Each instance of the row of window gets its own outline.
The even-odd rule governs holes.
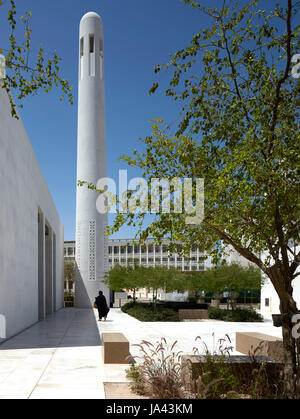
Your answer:
[[[90,34],[89,37],[89,53],[94,53],[95,51],[95,38],[93,34]],[[84,38],[83,36],[80,40],[80,57],[83,57],[84,55]],[[99,44],[99,52],[102,57],[103,54],[103,41],[100,37]]]
[[[173,257],[161,257],[163,258],[158,257],[154,258],[148,256],[148,262],[160,262],[161,260],[164,262],[168,262],[168,260],[171,262],[175,262],[175,260],[178,262],[183,262],[181,261],[187,262],[191,261],[195,263],[204,261],[204,258],[200,257],[195,257],[187,258],[177,257],[176,259]],[[126,260],[130,261],[130,257],[129,259],[124,258],[118,259],[120,258],[114,258],[114,263],[118,263],[120,261],[125,264]],[[138,257],[134,257],[131,259],[139,263],[140,258]],[[141,262],[146,262],[147,260],[146,258],[141,258]],[[112,260],[110,257],[109,262],[112,262]]]
[[[108,246],[109,254],[119,255],[120,253],[122,254],[126,254],[126,246]],[[165,245],[161,245],[163,246],[158,245],[154,246],[150,245],[151,246],[148,246],[148,253],[152,253],[155,249],[155,253],[168,253],[167,246]],[[139,253],[146,254],[147,252],[147,251],[146,247],[142,247],[138,246],[128,246],[127,249],[127,254],[133,254],[133,249],[135,254]],[[75,252],[75,247],[71,247],[67,248],[64,248],[64,255],[67,256],[74,256],[76,251]],[[197,259],[196,257],[192,257],[190,258],[192,261],[196,261]],[[196,252],[198,248],[194,248],[193,247],[192,252]],[[181,257],[177,257],[177,261],[181,261],[182,259]],[[175,259],[176,258],[172,257],[171,256],[170,261],[174,261]],[[149,262],[151,260],[152,262],[151,258],[149,258]],[[157,262],[160,259],[156,259]],[[178,251],[180,251],[179,248]],[[201,260],[201,258],[198,259]]]
[[[153,253],[154,250],[156,254],[157,253],[168,253],[168,246],[166,245],[147,245],[149,246],[143,245],[136,245],[134,246],[110,246],[108,247],[109,251],[109,254],[120,254],[118,253],[125,254],[127,250],[127,254],[138,253],[147,253],[147,247],[148,249],[148,253]],[[177,245],[177,253],[180,253],[182,250],[182,245]],[[197,252],[197,247],[194,247],[190,250],[194,253]],[[198,249],[199,251],[200,253],[200,249]]]
[[[64,255],[67,256],[74,256],[75,254],[75,247],[73,248],[74,247],[69,248],[71,247],[67,248],[64,248]]]

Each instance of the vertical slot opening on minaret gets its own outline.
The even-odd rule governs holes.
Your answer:
[[[84,78],[83,77],[83,63],[84,47],[84,40],[83,36],[80,40],[80,79]]]
[[[90,53],[94,53],[94,35],[90,35],[89,37]]]
[[[89,75],[91,76],[95,76],[95,39],[93,34],[90,34],[89,37]]]
[[[103,58],[104,54],[103,39],[100,38],[99,42],[99,46],[100,62],[100,77],[102,81],[103,78]]]
[[[83,36],[80,40],[80,57],[83,57],[84,51],[84,40]]]

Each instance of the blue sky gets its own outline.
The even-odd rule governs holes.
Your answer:
[[[119,169],[128,169],[129,179],[140,174],[117,160],[121,154],[131,154],[132,149],[141,148],[138,138],[147,136],[150,132],[150,119],[160,117],[169,122],[175,120],[178,113],[178,106],[161,91],[150,97],[148,92],[156,78],[153,68],[156,64],[166,63],[170,54],[187,45],[194,34],[208,25],[203,15],[177,0],[54,0],[50,1],[32,0],[21,1],[15,0],[19,17],[27,10],[32,12],[31,27],[32,31],[33,47],[37,49],[42,42],[45,51],[50,53],[55,50],[62,57],[61,74],[73,85],[74,105],[59,101],[59,92],[55,90],[49,94],[41,92],[38,96],[27,98],[24,102],[24,108],[21,112],[21,116],[65,228],[65,240],[75,239],[76,170],[77,132],[78,36],[80,18],[88,11],[94,11],[101,15],[104,25],[105,71],[107,130],[107,176],[117,179]],[[0,7],[0,43],[6,43],[8,33],[5,21],[4,6]],[[135,231],[124,226],[114,237],[133,237]],[[222,3],[218,0],[210,1],[210,5]],[[265,0],[264,5],[272,5],[273,1]],[[169,78],[165,76],[166,83]]]

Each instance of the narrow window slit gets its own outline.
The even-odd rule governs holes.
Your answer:
[[[93,34],[90,34],[89,37],[89,76],[95,76],[95,39]]]
[[[80,40],[80,57],[83,57],[84,53],[84,40],[83,36]]]
[[[93,53],[94,51],[94,35],[90,35],[89,42],[90,40],[90,53]]]

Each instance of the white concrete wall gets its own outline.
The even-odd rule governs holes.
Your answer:
[[[280,303],[278,295],[275,289],[270,280],[265,277],[265,283],[261,291],[261,313],[263,317],[267,319],[271,319],[273,314],[279,314],[280,312],[279,307]],[[292,283],[293,289],[293,297],[297,305],[299,311],[300,309],[300,276],[297,276]],[[300,245],[295,249],[297,253],[300,251]],[[265,300],[268,300],[269,305],[265,304],[268,302]],[[297,271],[299,272],[299,267]]]
[[[262,274],[265,281],[262,287],[261,292],[261,297],[260,314],[266,319],[272,319],[272,314],[280,314],[279,305],[279,298],[277,293],[271,282],[263,272]],[[237,262],[244,266],[252,263],[240,255],[234,250],[232,248],[232,253],[226,257],[227,263]],[[300,276],[293,281],[293,297],[297,304],[298,309],[300,309]],[[299,245],[296,249],[296,252],[299,252],[300,248]],[[268,302],[265,300],[268,300],[269,305],[265,304]],[[256,266],[255,264],[252,265]]]
[[[17,120],[11,116],[9,100],[6,92],[0,85],[0,189],[1,193],[0,208],[0,315],[4,316],[6,321],[6,338],[11,337],[39,320],[38,251],[38,209],[42,212],[46,221],[51,227],[56,236],[56,266],[53,275],[57,282],[53,285],[55,306],[54,310],[61,308],[63,304],[63,227],[32,147],[27,135],[21,119]],[[43,316],[45,315],[46,297],[46,285],[45,282],[40,298],[44,300]],[[43,276],[41,280],[45,281],[45,267],[43,262]],[[41,131],[41,141],[43,141],[43,136]]]

